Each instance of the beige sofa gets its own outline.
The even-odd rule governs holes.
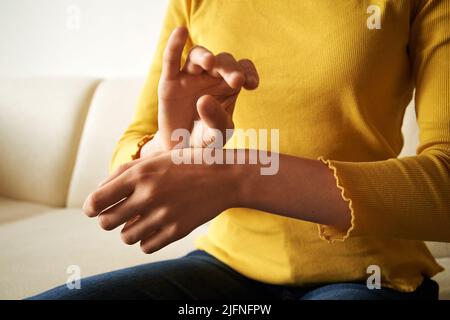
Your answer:
[[[107,174],[109,160],[116,142],[132,117],[133,109],[142,86],[142,79],[119,79],[103,80],[88,78],[32,78],[28,79],[0,79],[0,86],[0,299],[20,299],[65,282],[69,276],[67,268],[72,265],[79,265],[82,277],[127,266],[181,256],[193,248],[193,239],[205,231],[205,227],[200,227],[187,237],[152,255],[143,255],[138,246],[130,247],[123,245],[117,231],[105,232],[98,227],[95,219],[89,219],[82,214],[80,208],[85,198]],[[430,245],[433,253],[447,270],[436,277],[441,287],[440,297],[450,299],[450,245],[434,243]],[[414,151],[417,129],[411,112],[405,126],[407,141],[403,155]]]

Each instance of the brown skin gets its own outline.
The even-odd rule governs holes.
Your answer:
[[[232,116],[237,98],[242,88],[253,90],[257,88],[259,83],[259,76],[253,63],[247,59],[236,61],[230,53],[221,53],[215,56],[208,49],[198,46],[193,47],[190,51],[186,62],[182,69],[180,64],[181,56],[189,34],[185,28],[178,28],[171,34],[163,56],[163,67],[159,85],[158,95],[159,101],[158,125],[160,138],[159,147],[164,150],[171,150],[178,141],[171,141],[171,134],[175,129],[182,128],[192,131],[192,140],[189,146],[196,147],[204,147],[210,143],[213,138],[211,132],[208,128],[216,128],[222,130],[234,127]],[[194,120],[201,120],[198,124],[194,129]]]
[[[189,147],[202,147],[212,138],[208,128],[215,128],[222,131],[233,126],[232,116],[235,103],[241,88],[254,89],[258,86],[258,76],[255,68],[249,60],[236,62],[229,54],[213,55],[204,48],[196,47],[191,51],[184,67],[180,66],[181,54],[187,38],[187,30],[178,27],[170,37],[164,56],[163,70],[159,87],[159,112],[158,119],[159,131],[157,137],[145,145],[141,153],[141,158],[121,166],[88,197],[83,208],[88,217],[98,217],[101,227],[106,230],[111,230],[125,224],[122,230],[122,240],[129,245],[139,242],[144,253],[152,253],[185,236],[199,226],[215,217],[226,209],[234,207],[246,207],[307,221],[329,225],[344,229],[350,227],[350,211],[347,203],[342,198],[331,171],[318,161],[284,155],[280,155],[279,172],[272,176],[261,176],[260,165],[248,164],[213,165],[201,164],[174,164],[171,155],[174,144],[169,138],[173,129],[184,128],[190,130],[195,138],[190,141]],[[204,152],[205,148],[181,149],[182,152]],[[244,153],[248,158],[248,150],[235,150],[236,153]],[[200,119],[196,128],[193,123],[196,118]],[[219,149],[215,152],[225,152]]]

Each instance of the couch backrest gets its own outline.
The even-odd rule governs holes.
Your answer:
[[[76,161],[70,186],[67,202],[67,206],[72,207],[80,207],[90,192],[94,190],[100,181],[107,177],[108,173],[108,168],[114,148],[126,128],[131,122],[134,112],[135,107],[143,85],[143,79],[134,78],[132,79],[112,79],[103,81],[98,87],[93,98],[83,132]]]
[[[64,206],[66,202],[67,192],[86,114],[98,81],[91,78],[28,78],[24,79],[0,79],[0,195],[16,199],[36,202],[53,206]]]
[[[0,79],[0,195],[15,199],[35,202],[53,206],[80,207],[87,196],[108,173],[108,168],[114,147],[131,120],[143,83],[143,78],[99,80],[90,78],[31,78],[27,79]],[[418,128],[416,123],[414,110],[411,105],[407,110],[402,130],[405,138],[405,143],[401,156],[414,155],[418,140]],[[450,244],[438,243],[427,243],[435,257],[450,256]]]

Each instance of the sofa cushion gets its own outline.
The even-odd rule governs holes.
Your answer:
[[[154,254],[148,255],[141,252],[138,244],[130,247],[122,243],[120,236],[120,229],[109,232],[102,230],[98,225],[97,219],[89,219],[78,209],[60,209],[24,220],[6,224],[0,225],[0,263],[2,270],[0,274],[0,299],[17,299],[26,297],[65,283],[68,278],[67,268],[73,264],[80,267],[82,277],[127,267],[134,265],[178,257],[183,255],[194,249],[194,238],[205,232],[204,227],[200,227],[187,237],[170,245]]]
[[[0,225],[0,264],[2,268],[0,275],[0,299],[20,299],[40,292],[55,286],[65,283],[68,277],[67,268],[72,265],[76,265],[80,267],[82,277],[109,271],[134,265],[179,257],[194,249],[194,239],[206,231],[206,225],[197,229],[187,237],[174,243],[151,255],[146,255],[141,252],[138,245],[130,247],[123,244],[120,239],[120,229],[109,232],[102,231],[95,219],[90,219],[83,215],[79,209],[61,209],[51,211],[28,219]],[[450,258],[439,258],[438,262],[447,269],[434,278],[440,283],[440,299],[450,299]]]
[[[427,246],[435,258],[442,258],[446,257],[450,258],[450,243],[438,242],[426,242]]]
[[[439,295],[440,299],[446,300],[450,300],[450,257],[447,257],[443,258],[438,258],[437,260],[439,264],[445,268],[445,271],[442,272],[438,274],[434,277],[434,280],[438,282],[440,287],[440,291]]]
[[[67,207],[81,207],[87,195],[96,188],[99,182],[105,178],[108,174],[108,167],[116,144],[121,137],[127,127],[131,122],[139,95],[141,91],[144,79],[114,79],[103,81],[96,90],[92,103],[89,109],[88,115],[82,136],[71,183],[67,203]]]
[[[0,163],[0,195],[15,199],[35,202],[53,206],[64,206],[79,140],[90,101],[98,81],[93,79],[81,78],[29,78],[25,79],[0,79],[0,107],[1,111],[0,130],[0,148],[2,152]]]
[[[43,213],[48,212],[52,209],[47,206],[31,202],[20,201],[2,197],[0,197],[0,225],[5,223],[9,223],[28,218]]]

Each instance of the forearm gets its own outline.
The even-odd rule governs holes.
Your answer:
[[[261,164],[249,164],[249,150],[236,150],[235,159],[239,158],[237,153],[245,153],[246,160],[244,164],[234,164],[228,167],[232,172],[233,179],[229,180],[233,185],[230,189],[233,194],[233,205],[255,209],[293,218],[332,226],[344,229],[349,228],[351,219],[348,203],[343,199],[332,172],[328,167],[319,161],[279,154],[279,171],[273,175],[261,175]],[[142,148],[141,157],[148,156],[155,156],[163,150],[158,133],[157,135]],[[219,168],[216,174],[225,172]],[[215,164],[221,167],[225,165]]]
[[[249,164],[241,165],[234,165],[237,179],[240,181],[239,200],[241,206],[251,208],[285,216],[344,229],[349,228],[351,219],[350,210],[347,202],[342,198],[340,190],[337,186],[336,181],[331,170],[319,161],[279,154],[279,172],[274,175],[260,175],[260,165]]]

